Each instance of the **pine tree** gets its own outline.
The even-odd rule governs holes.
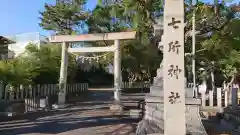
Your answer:
[[[44,29],[49,30],[56,32],[56,34],[71,34],[74,32],[79,32],[79,27],[80,29],[84,21],[85,21],[87,17],[87,13],[84,9],[84,6],[86,2],[86,0],[58,0],[55,5],[45,4],[45,11],[39,13],[41,14],[40,19],[41,21],[39,25]]]

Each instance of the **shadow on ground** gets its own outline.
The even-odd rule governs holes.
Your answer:
[[[9,135],[13,135],[35,133],[52,134],[56,134],[73,130],[80,129],[83,131],[85,128],[86,134],[90,135],[95,133],[89,133],[94,131],[92,131],[87,130],[87,129],[92,127],[105,126],[123,124],[129,124],[135,127],[134,123],[138,122],[136,121],[138,120],[130,119],[125,117],[121,117],[112,115],[113,116],[104,116],[86,117],[82,117],[80,116],[76,118],[73,117],[71,118],[64,116],[66,118],[60,117],[58,117],[53,119],[49,118],[45,119],[44,120],[40,119],[33,121],[29,120],[25,121],[15,122],[5,124],[1,124],[0,129],[0,134]],[[109,132],[113,132],[115,131],[111,131]],[[134,131],[133,129],[131,132]]]
[[[239,123],[236,123],[234,119],[226,119],[226,117],[224,115],[228,113],[234,113],[232,112],[236,113],[236,111],[230,110],[230,112],[229,112],[229,108],[224,108],[223,112],[220,113],[216,112],[208,112],[208,117],[203,118],[203,124],[208,135],[240,135],[239,130],[237,130]],[[235,115],[239,115],[239,112],[238,114]]]
[[[65,109],[57,110],[46,112],[40,112],[22,115],[17,116],[10,118],[0,119],[0,135],[16,135],[23,134],[21,135],[32,134],[53,134],[66,133],[66,135],[73,135],[77,134],[86,135],[95,135],[97,134],[106,135],[118,134],[124,135],[128,135],[135,132],[136,123],[139,121],[138,119],[130,118],[127,116],[119,115],[115,115],[109,112],[108,108],[109,104],[113,99],[113,91],[101,91],[95,90],[89,92],[87,100],[79,102],[72,102],[70,106]],[[122,132],[127,128],[126,132]]]

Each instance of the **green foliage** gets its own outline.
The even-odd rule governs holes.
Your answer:
[[[137,31],[137,35],[135,40],[127,41],[120,41],[122,54],[122,70],[125,81],[129,81],[148,80],[154,77],[154,73],[159,66],[162,59],[162,55],[158,50],[157,46],[160,39],[161,38],[153,36],[153,27],[158,19],[162,17],[163,13],[163,0],[125,0],[112,2],[107,0],[100,1],[95,9],[89,14],[84,11],[82,7],[85,3],[83,2],[79,4],[73,3],[58,3],[54,6],[50,5],[45,6],[45,11],[41,13],[42,17],[41,26],[48,30],[52,30],[60,34],[72,34],[76,27],[79,26],[81,21],[86,21],[89,28],[89,33],[115,32],[132,31]],[[239,45],[240,41],[240,28],[239,15],[234,12],[231,7],[225,5],[227,3],[232,1],[224,1],[220,3],[214,0],[214,4],[206,4],[198,1],[196,6],[192,6],[190,0],[185,1],[186,28],[185,29],[185,53],[191,53],[192,40],[191,35],[193,9],[196,13],[196,28],[197,32],[196,39],[196,62],[198,77],[206,77],[208,73],[203,74],[198,70],[203,67],[207,72],[211,72],[217,69],[224,73],[225,77],[229,78],[239,72],[239,58],[240,50]],[[57,61],[53,54],[49,54],[49,49],[43,50],[42,51],[46,55],[40,54],[42,61],[38,63],[46,63],[46,61],[50,61],[53,63]],[[113,56],[112,54],[107,56],[106,60],[100,60],[101,66],[108,66],[109,63],[112,63]],[[102,42],[92,43],[93,46],[106,46],[114,44],[109,41],[100,41]],[[191,72],[191,64],[192,56],[186,58],[186,71]],[[58,70],[53,67],[47,67],[47,69]],[[46,57],[45,55],[51,56],[52,57]]]
[[[32,79],[37,76],[37,73],[33,71],[32,65],[33,64],[28,61],[25,61],[21,59],[17,58],[12,60],[6,61],[1,61],[0,64],[0,80],[3,82],[10,84],[27,84],[32,83]]]
[[[82,23],[81,21],[84,21],[87,17],[87,11],[86,13],[83,9],[83,5],[86,3],[85,0],[75,0],[75,2],[67,2],[61,1],[57,3],[56,4],[56,5],[45,4],[45,11],[41,12],[40,13],[40,20],[41,18],[40,26],[47,30],[51,30],[57,33],[58,34],[71,34],[74,32],[79,31],[79,27],[80,27]]]
[[[39,84],[50,83],[57,83],[59,78],[59,74],[61,61],[61,46],[59,45],[55,45],[49,44],[43,45],[39,48],[36,44],[30,44],[26,47],[26,51],[15,59],[6,61],[1,61],[0,64],[0,80],[8,83],[9,84],[28,84],[35,83]],[[70,78],[72,78],[71,75],[75,75],[76,69],[76,63],[75,58],[73,55],[69,54],[69,60],[68,73]]]
[[[106,8],[99,6],[97,6],[93,11],[90,17],[87,22],[87,23],[89,26],[89,31],[92,33],[106,32],[110,32],[111,30],[111,21],[110,23],[111,17],[110,12],[111,8],[109,7],[104,7]]]
[[[156,40],[152,37],[153,33],[153,26],[155,23],[156,16],[162,11],[161,1],[157,0],[150,1],[146,1],[143,4],[142,1],[130,1],[124,0],[124,1],[113,3],[107,3],[107,0],[104,4],[100,3],[93,11],[87,22],[89,27],[90,33],[113,32],[129,31],[136,30],[137,32],[137,36],[135,40],[128,41],[122,41],[120,42],[122,50],[122,61],[123,81],[140,81],[145,80],[149,81],[155,75],[153,74],[159,66],[162,59],[162,57],[159,53],[157,46]],[[111,64],[114,56],[109,54],[106,60],[100,60],[100,63],[107,66],[110,62]],[[112,43],[104,41],[92,44],[95,46],[102,46],[111,45]]]
[[[240,34],[239,27],[240,24],[238,19],[235,17],[236,13],[223,3],[218,5],[218,9],[217,16],[215,11],[216,9],[215,5],[211,5],[202,3],[198,3],[195,8],[196,14],[196,29],[198,34],[196,36],[196,47],[197,51],[196,55],[197,69],[198,74],[197,77],[208,77],[209,73],[213,71],[219,70],[224,76],[228,81],[232,77],[238,72],[239,64],[239,45],[238,47],[239,42],[238,38]],[[192,27],[191,22],[192,12],[187,13],[188,20],[186,28],[187,32],[186,33],[190,32]],[[186,41],[185,46],[187,47],[186,51],[191,52],[191,43],[191,35],[186,35]],[[198,70],[203,67],[207,72],[207,73]],[[191,69],[191,66],[187,67]],[[191,62],[186,62],[189,63]]]

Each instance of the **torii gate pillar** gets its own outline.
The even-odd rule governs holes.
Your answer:
[[[119,40],[116,40],[115,39],[114,44],[116,48],[116,50],[114,52],[114,89],[115,87],[114,94],[114,98],[116,102],[120,102],[120,98],[121,84],[122,79],[121,78],[122,74],[121,76],[121,53],[120,44]]]
[[[62,42],[61,60],[60,74],[59,79],[59,90],[58,101],[58,105],[63,106],[64,106],[65,102],[66,95],[66,91],[67,77],[68,61],[68,46],[66,42]],[[60,108],[62,108],[61,106]]]

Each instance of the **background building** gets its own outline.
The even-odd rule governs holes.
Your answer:
[[[14,43],[14,42],[5,37],[1,36],[0,37],[0,60],[4,60],[8,59],[9,53],[11,53],[11,52],[8,48],[8,44],[10,44]]]
[[[39,46],[42,44],[44,44],[48,42],[48,41],[47,37],[46,37],[42,35],[41,36],[39,32],[34,32],[36,33],[25,33],[13,36],[5,36],[9,39],[15,42],[15,43],[10,44],[8,45],[8,49],[14,53],[9,53],[9,58],[13,58],[24,52],[25,48],[29,43],[33,43]]]

